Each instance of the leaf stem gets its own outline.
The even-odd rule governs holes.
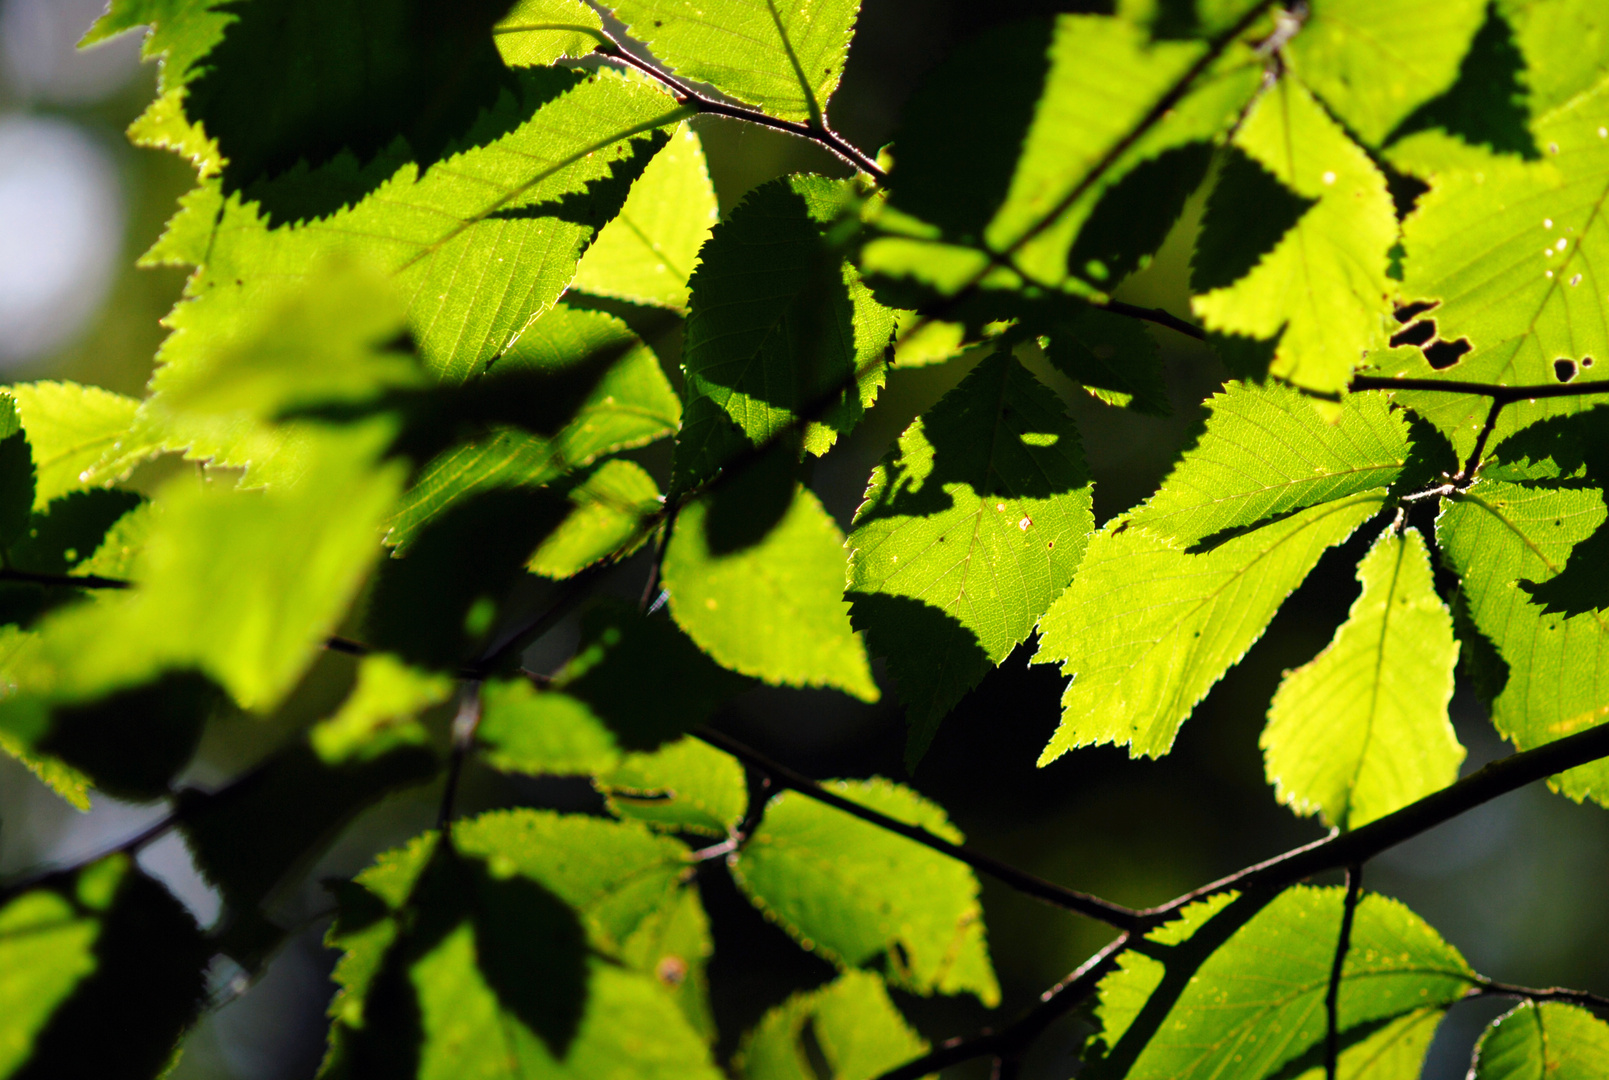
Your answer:
[[[1334,954],[1325,1001],[1326,1016],[1325,1071],[1326,1080],[1337,1080],[1339,1041],[1338,1003],[1344,962],[1350,946],[1355,913],[1361,896],[1362,868],[1361,864],[1348,867],[1346,877],[1346,890],[1337,943]]]
[[[1124,930],[1138,925],[1141,913],[1095,896],[1053,884],[992,857],[946,840],[921,827],[896,820],[827,790],[812,780],[722,733],[705,726],[692,731],[694,736],[770,776],[776,786],[792,790],[889,831],[896,833],[984,872],[1023,893],[1055,906],[1075,912]]]
[[[1474,992],[1472,996],[1496,996],[1521,998],[1533,1002],[1556,1001],[1579,1005],[1604,1013],[1609,1013],[1609,997],[1588,992],[1558,987],[1535,989],[1486,979]]]

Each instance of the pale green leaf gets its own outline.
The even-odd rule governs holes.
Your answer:
[[[661,92],[635,80],[605,73],[587,77],[553,67],[522,71],[519,96],[507,95],[479,121],[470,146],[421,171],[415,163],[389,160],[366,171],[384,178],[369,196],[327,215],[273,226],[259,204],[228,195],[211,179],[185,198],[180,214],[147,259],[201,266],[168,322],[174,329],[159,359],[182,364],[260,301],[267,282],[305,275],[330,256],[340,255],[394,276],[407,302],[407,324],[428,367],[445,381],[459,383],[479,373],[549,307],[570,282],[582,250],[625,199],[627,185],[687,111]]]
[[[627,755],[614,770],[598,775],[597,786],[605,793],[610,809],[620,816],[641,821],[655,827],[725,838],[743,817],[749,803],[743,768],[735,759],[693,738],[684,738],[653,753]]]
[[[1447,717],[1458,650],[1450,614],[1436,594],[1428,552],[1420,532],[1410,528],[1401,534],[1389,529],[1375,543],[1357,569],[1362,591],[1330,645],[1312,662],[1286,674],[1274,698],[1261,740],[1267,774],[1281,801],[1302,814],[1321,813],[1325,824],[1349,830],[1392,812],[1455,781],[1465,754]]]
[[[1132,757],[1167,754],[1183,721],[1217,681],[1258,640],[1287,596],[1303,581],[1326,549],[1340,543],[1386,504],[1386,491],[1376,489],[1303,510],[1199,552],[1185,551],[1119,518],[1097,533],[1072,584],[1041,621],[1037,663],[1059,663],[1072,680],[1064,693],[1062,722],[1038,762],[1043,765],[1077,746],[1106,743],[1128,746]]]
[[[698,134],[683,124],[649,164],[633,186],[619,214],[602,229],[581,260],[572,287],[585,292],[685,311],[690,295],[688,283],[702,247],[717,219],[717,204]]]
[[[769,1011],[743,1041],[738,1052],[740,1074],[748,1080],[871,1080],[927,1051],[927,1044],[911,1029],[888,996],[881,978],[872,973],[850,970],[822,989],[796,994]],[[807,1024],[828,1068],[825,1074],[820,1073],[804,1043]]]
[[[127,436],[140,402],[99,388],[68,382],[43,381],[16,385],[6,388],[16,402],[31,447],[36,471],[35,509],[43,509],[53,498],[88,486],[82,475],[117,447]]]
[[[1592,1080],[1609,1074],[1609,1025],[1581,1007],[1555,1002],[1525,1003],[1497,1020],[1483,1034],[1477,1046],[1469,1080]]]
[[[427,742],[429,737],[417,718],[424,710],[446,702],[454,689],[453,680],[445,675],[413,669],[389,654],[365,656],[358,667],[357,681],[348,697],[333,714],[314,725],[307,736],[315,752],[326,763],[334,766],[351,759],[369,759],[400,745],[419,745]]]
[[[1310,398],[1278,384],[1252,385],[1232,381],[1205,403],[1212,411],[1196,444],[1186,452],[1156,493],[1129,517],[1132,525],[1186,545],[1295,510],[1391,484],[1400,475],[1409,451],[1407,427],[1401,415],[1388,409],[1384,395],[1368,393],[1350,395],[1333,424],[1319,415]]]
[[[709,503],[697,499],[681,509],[665,554],[663,579],[673,617],[692,640],[723,666],[774,684],[835,687],[869,702],[879,698],[862,642],[851,628],[847,603],[842,598],[844,574],[843,536],[813,493],[800,486],[782,519],[757,544],[726,553],[713,552],[708,531]]]
[[[1336,115],[1367,144],[1379,145],[1413,109],[1454,84],[1460,62],[1482,22],[1486,0],[1315,0],[1302,27],[1286,48],[1291,68]],[[1400,32],[1405,24],[1415,27],[1411,39]]]
[[[561,59],[581,59],[608,41],[598,13],[580,0],[517,0],[493,30],[494,39],[505,63],[511,66],[551,65]]]
[[[805,449],[824,454],[874,400],[884,378],[884,359],[893,339],[894,313],[874,299],[853,268],[828,243],[822,232],[837,220],[854,195],[850,183],[799,174],[761,186],[712,231],[694,275],[682,359],[686,377],[687,416],[677,443],[675,489],[700,483],[751,445],[760,445],[800,426],[804,411],[817,417],[802,427]]]
[[[975,283],[987,289],[1014,289],[1026,282],[1085,292],[1112,288],[1110,267],[1068,263],[1075,241],[1108,195],[1127,181],[1134,187],[1112,195],[1125,206],[1162,187],[1163,221],[1177,212],[1207,158],[1203,147],[1232,126],[1260,85],[1262,62],[1250,49],[1235,43],[1197,72],[1209,49],[1205,41],[1151,41],[1146,31],[1124,19],[1085,15],[1065,15],[1006,26],[969,44],[934,71],[914,96],[896,133],[889,210],[873,219],[878,232],[862,249],[862,271],[949,296]],[[1192,168],[1161,168],[1157,176],[1142,167],[1169,152],[1184,153]],[[1180,90],[1171,107],[1151,117],[1161,101]],[[1132,215],[1116,233],[1135,233]],[[1141,248],[1161,243],[1159,230]],[[1147,219],[1162,208],[1148,204]]]
[[[1144,955],[1131,949],[1120,958],[1118,970],[1102,980],[1098,1010],[1108,1056],[1091,1071],[1096,1076],[1122,1075],[1130,1080],[1203,1080],[1207,1077],[1261,1080],[1321,1052],[1326,1033],[1325,999],[1339,933],[1344,889],[1299,886],[1286,891],[1237,929],[1202,962],[1193,945],[1218,933],[1213,923],[1231,917],[1238,905],[1203,911],[1193,919],[1200,926],[1153,932],[1153,940],[1181,944]],[[1346,1047],[1367,1039],[1380,1023],[1431,1010],[1437,1016],[1471,989],[1475,976],[1461,956],[1416,915],[1398,902],[1373,894],[1364,896],[1357,908],[1338,1001],[1338,1030]],[[1168,994],[1166,1011],[1146,1005],[1158,993]],[[1187,981],[1172,968],[1201,962]]]
[[[0,981],[0,1075],[12,1076],[27,1060],[35,1038],[55,1010],[79,982],[96,968],[96,959],[91,950],[101,927],[93,912],[78,912],[69,898],[53,890],[40,889],[23,893],[0,909],[0,968],[9,974]]]
[[[1373,359],[1384,374],[1520,385],[1602,380],[1609,371],[1609,280],[1594,267],[1609,239],[1609,227],[1599,209],[1609,189],[1609,128],[1603,106],[1609,101],[1609,82],[1538,119],[1532,127],[1543,158],[1533,163],[1505,157],[1476,172],[1451,172],[1439,178],[1404,224],[1404,299],[1436,304],[1422,317],[1433,323],[1437,340],[1471,347],[1451,365],[1432,369],[1419,347],[1407,346]],[[1397,398],[1428,417],[1451,439],[1461,458],[1470,454],[1490,403],[1479,397],[1403,392]],[[1549,416],[1579,412],[1590,406],[1591,398],[1565,397],[1517,401],[1503,409],[1488,447],[1528,424]]]
[[[1310,390],[1333,394],[1344,390],[1365,351],[1383,344],[1393,285],[1387,277],[1388,251],[1397,240],[1397,221],[1383,175],[1299,82],[1283,77],[1257,100],[1232,142],[1288,189],[1314,203],[1242,279],[1192,298],[1192,307],[1211,331],[1261,339],[1278,339],[1269,373]]]
[[[563,692],[536,689],[528,679],[491,680],[482,688],[482,718],[476,732],[486,763],[497,769],[541,775],[582,775],[611,769],[620,757],[613,734],[584,701]]]
[[[637,463],[619,458],[605,461],[569,490],[568,496],[574,507],[564,521],[545,538],[528,565],[531,572],[554,578],[570,577],[603,559],[628,557],[648,538],[647,522],[663,508],[662,498],[653,477]]]
[[[1493,673],[1498,688],[1491,703],[1493,724],[1522,750],[1538,746],[1600,723],[1609,715],[1609,613],[1591,609],[1574,613],[1550,609],[1530,597],[1528,589],[1547,582],[1563,571],[1574,547],[1601,527],[1606,517],[1603,494],[1597,489],[1573,487],[1554,488],[1481,480],[1465,492],[1450,497],[1437,524],[1437,543],[1463,582],[1462,602],[1477,629],[1507,662],[1506,671]],[[1575,799],[1609,800],[1609,765],[1599,762],[1554,777],[1555,788]]]
[[[793,792],[784,792],[769,803],[760,826],[732,864],[736,878],[749,897],[804,945],[841,966],[860,967],[882,964],[891,983],[916,993],[973,993],[987,1005],[998,1004],[999,990],[988,955],[976,876],[969,867],[919,844]],[[939,807],[906,788],[882,779],[833,782],[825,785],[836,794],[959,844],[963,840]]]
[[[1526,62],[1525,77],[1530,107],[1534,114],[1543,114],[1596,86],[1609,71],[1609,14],[1597,0],[1497,0],[1495,7],[1514,28],[1515,37]]]
[[[788,2],[773,0],[722,0],[703,4],[690,0],[620,0],[609,5],[634,37],[646,43],[653,55],[683,77],[712,84],[722,92],[780,118],[824,126],[828,101],[841,79],[859,4],[858,0],[815,0]]]
[[[873,471],[851,533],[847,595],[854,627],[866,634],[872,652],[885,656],[909,711],[911,757],[923,754],[941,719],[983,676],[1021,644],[1073,576],[1092,528],[1092,486],[1076,430],[1056,397],[1005,351],[988,358],[926,414],[918,418]]]

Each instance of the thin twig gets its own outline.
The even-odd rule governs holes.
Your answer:
[[[1140,913],[1095,896],[1053,884],[992,857],[946,840],[921,827],[899,821],[822,788],[819,784],[722,733],[706,727],[693,730],[695,737],[768,774],[777,785],[836,808],[877,826],[896,833],[975,868],[1030,896],[1122,929],[1136,926]]]
[[[1325,1001],[1327,1027],[1325,1049],[1325,1080],[1337,1080],[1339,1049],[1339,996],[1345,959],[1350,947],[1355,912],[1361,895],[1362,865],[1348,867],[1346,878],[1346,890],[1338,937],[1333,959]]]
[[[651,563],[639,604],[639,610],[645,613],[649,613],[659,594],[663,562],[669,536],[674,526],[676,517],[676,507],[670,507],[660,525],[658,533],[655,538]]]
[[[123,590],[134,588],[134,583],[127,580],[91,575],[56,574],[34,572],[11,568],[0,568],[0,581],[10,581],[56,587]]]
[[[1520,998],[1535,1002],[1557,1001],[1580,1005],[1600,1012],[1609,1013],[1609,997],[1588,992],[1558,987],[1535,989],[1486,979],[1474,992],[1472,996],[1496,996]]]
[[[1503,399],[1494,397],[1485,420],[1471,452],[1453,481],[1454,486],[1461,489],[1470,485],[1476,470],[1480,466],[1486,445],[1496,426],[1500,414],[1506,403]]]
[[[654,65],[636,56],[611,38],[611,43],[594,50],[598,54],[625,64],[660,83],[671,90],[681,104],[690,105],[700,113],[723,116],[744,121],[804,138],[824,147],[856,169],[871,176],[880,184],[887,182],[887,174],[871,157],[830,129],[823,118],[819,124],[809,124],[777,118],[760,111],[735,105],[707,96]]]
[[[451,726],[451,750],[443,792],[438,814],[438,829],[444,839],[450,842],[452,821],[460,778],[467,757],[474,744],[475,736],[482,714],[481,682],[469,681],[463,688],[459,708]]]
[[[481,679],[497,671],[502,664],[548,632],[590,596],[591,585],[608,570],[612,568],[609,564],[600,564],[583,571],[567,581],[557,597],[548,607],[495,639],[478,660],[465,669],[470,679]]]

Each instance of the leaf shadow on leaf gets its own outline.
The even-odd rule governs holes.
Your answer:
[[[1208,331],[1206,339],[1209,346],[1221,360],[1231,376],[1249,382],[1261,383],[1266,381],[1270,367],[1285,329],[1283,325],[1278,333],[1270,339],[1260,339],[1249,336]]]
[[[176,1044],[201,1007],[205,985],[204,969],[212,951],[187,910],[162,886],[134,868],[126,867],[107,908],[86,911],[78,885],[86,876],[111,869],[99,862],[73,878],[63,874],[50,884],[86,914],[100,917],[102,924],[93,946],[94,969],[51,1017],[34,1041],[32,1053],[12,1077],[16,1080],[58,1080],[63,1077],[156,1076],[172,1057]]]
[[[434,669],[457,670],[489,638],[498,621],[499,605],[525,573],[525,564],[542,541],[563,521],[569,510],[568,499],[544,489],[498,488],[475,494],[432,519],[411,543],[405,557],[384,560],[374,580],[365,619],[367,640],[378,649],[395,652],[406,661]]]
[[[851,603],[851,625],[874,640],[897,637],[923,643],[920,650],[903,649],[890,652],[885,661],[907,709],[906,767],[913,772],[935,737],[942,720],[994,666],[975,635],[950,614],[935,606],[914,598],[887,594],[850,591],[845,596]]]
[[[321,0],[238,0],[221,8],[234,17],[205,59],[205,69],[186,87],[186,110],[220,146],[226,191],[246,191],[283,219],[317,214],[317,200],[351,197],[349,185],[312,183],[321,166],[344,154],[348,184],[354,174],[351,165],[367,163],[383,152],[402,150],[424,168],[445,155],[506,92],[548,82],[555,88],[575,78],[567,74],[520,79],[502,62],[490,31],[510,6],[510,0],[474,0],[444,5],[422,0],[362,0],[355,4],[329,4]],[[271,181],[301,165],[302,175],[278,189]],[[339,207],[325,202],[324,214]]]
[[[1172,1009],[1207,959],[1262,910],[1272,898],[1267,894],[1252,893],[1239,896],[1210,918],[1187,939],[1172,946],[1143,941],[1136,942],[1135,950],[1162,963],[1165,970],[1161,980],[1115,1045],[1108,1045],[1103,1056],[1088,1063],[1086,1074],[1093,1080],[1115,1080],[1128,1075],[1141,1054],[1161,1028]]]
[[[1471,145],[1484,145],[1496,153],[1516,155],[1527,160],[1537,160],[1541,156],[1530,130],[1525,83],[1525,60],[1514,38],[1514,32],[1494,3],[1488,5],[1486,16],[1461,64],[1458,78],[1446,92],[1416,108],[1386,141],[1393,142],[1422,131],[1441,129]]]
[[[552,218],[600,229],[620,211],[632,185],[650,161],[669,141],[669,135],[661,128],[629,142],[626,153],[609,161],[607,176],[588,182],[584,190],[567,192],[553,199],[495,211],[487,216],[487,220],[515,220],[539,218]]]
[[[1208,201],[1191,263],[1191,291],[1202,293],[1231,285],[1250,273],[1319,200],[1298,195],[1242,150],[1232,146],[1225,149],[1223,163]]]
[[[1213,156],[1211,143],[1197,142],[1175,147],[1136,166],[1103,192],[1078,234],[1068,254],[1068,271],[1100,289],[1110,289],[1145,263],[1149,255],[1158,249],[1182,212],[1186,202],[1204,178]]]
[[[709,506],[704,522],[705,538],[712,555],[728,555],[760,543],[784,517],[792,503],[798,486],[799,466],[797,440],[781,439],[760,455],[741,466],[723,473],[706,496]]]
[[[497,876],[480,860],[462,857],[444,843],[434,852],[403,909],[395,914],[400,930],[371,985],[364,1006],[364,1025],[349,1042],[346,1062],[352,1077],[417,1075],[426,1033],[413,970],[453,934],[467,928],[473,935],[476,971],[504,1008],[541,1039],[555,1059],[563,1060],[575,1038],[588,1001],[588,948],[579,918],[566,904],[538,882],[519,875]],[[364,903],[358,917],[373,921],[378,912],[373,904]]]
[[[1509,679],[1510,669],[1493,642],[1476,626],[1470,614],[1464,594],[1460,591],[1451,605],[1455,635],[1461,646],[1458,664],[1465,677],[1469,679],[1480,699],[1489,703],[1501,695]]]
[[[890,205],[943,228],[952,240],[981,243],[983,231],[1005,200],[1049,73],[1053,24],[1047,18],[1009,24],[979,37],[944,60],[914,92],[904,111],[893,140],[895,163],[888,183]]]

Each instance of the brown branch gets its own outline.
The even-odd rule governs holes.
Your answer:
[[[850,814],[869,823],[898,834],[973,867],[1025,894],[1055,906],[1075,912],[1125,930],[1137,925],[1141,913],[1095,896],[1056,885],[992,857],[944,839],[921,827],[902,822],[861,805],[825,789],[814,781],[722,733],[705,726],[692,731],[695,737],[731,755],[770,776],[775,784]]]
[[[1535,989],[1490,980],[1486,980],[1473,992],[1473,996],[1495,996],[1520,998],[1534,1002],[1556,1001],[1579,1005],[1604,1013],[1609,1013],[1609,997],[1588,992],[1558,987]]]

